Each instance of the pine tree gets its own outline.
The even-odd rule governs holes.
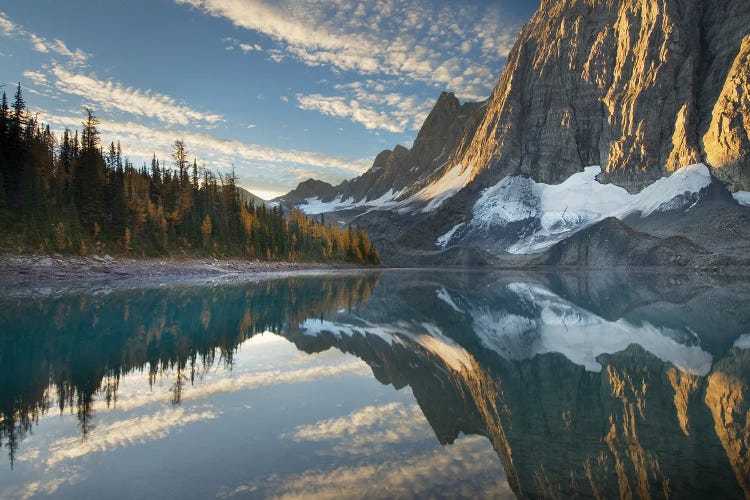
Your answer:
[[[203,249],[225,255],[244,255],[252,258],[339,261],[378,264],[379,258],[364,230],[325,226],[325,218],[310,219],[297,209],[286,215],[282,208],[240,201],[235,170],[226,176],[213,174],[205,167],[200,171],[195,158],[190,171],[184,141],[176,141],[173,155],[178,172],[172,173],[153,155],[150,172],[145,164],[138,170],[124,157],[120,143],[111,142],[105,151],[101,149],[97,118],[87,108],[82,133],[64,130],[57,155],[55,151],[56,140],[50,129],[26,113],[25,103],[19,86],[12,108],[3,98],[0,120],[0,172],[4,182],[0,182],[0,223],[34,248],[87,251],[100,245],[114,249],[156,254],[178,250]],[[3,193],[9,201],[3,209]],[[10,228],[5,221],[16,221]]]
[[[99,134],[97,129],[98,121],[90,109],[86,109],[87,117],[83,125],[81,149],[81,155],[74,176],[74,191],[76,204],[81,224],[95,234],[100,230],[103,220],[104,210],[105,166],[99,147]]]
[[[6,172],[5,186],[6,196],[11,206],[19,211],[22,203],[21,185],[26,154],[23,141],[26,130],[25,123],[25,102],[22,95],[22,90],[19,82],[14,98],[10,115],[9,126],[7,138],[7,150],[8,156],[5,168]]]
[[[2,103],[0,106],[0,210],[6,208],[8,202],[6,193],[7,179],[8,176],[6,162],[8,142],[9,120],[9,110],[6,93],[2,93]]]
[[[19,82],[14,98],[14,102],[12,106],[13,112],[11,116],[11,128],[10,132],[13,140],[21,142],[25,129],[25,114],[26,106],[22,94],[22,89]]]

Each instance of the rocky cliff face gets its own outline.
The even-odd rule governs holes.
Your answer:
[[[542,182],[558,183],[589,165],[602,165],[605,171],[601,178],[635,191],[682,166],[705,161],[718,170],[730,167],[725,177],[747,189],[742,172],[748,169],[747,129],[741,120],[747,110],[747,75],[750,11],[743,0],[710,1],[680,0],[659,1],[547,0],[521,33],[488,106],[487,113],[466,151],[454,160],[496,181],[512,173],[524,173]]]
[[[453,93],[443,92],[438,99],[433,109],[426,119],[411,149],[398,145],[392,150],[386,150],[377,155],[371,168],[359,177],[342,183],[335,187],[320,184],[313,187],[308,180],[296,189],[279,199],[284,204],[296,204],[308,198],[318,197],[321,201],[330,201],[337,197],[343,200],[361,201],[377,199],[390,192],[395,195],[400,192],[400,198],[405,198],[444,173],[447,165],[455,156],[457,151],[466,146],[484,115],[485,103],[466,102],[462,105]]]
[[[542,229],[560,239],[605,218],[606,214],[585,204],[573,210],[569,201],[585,202],[594,188],[608,207],[614,195],[627,202],[626,192],[602,191],[601,184],[612,184],[632,194],[663,190],[656,182],[671,175],[670,184],[680,188],[659,202],[661,209],[685,214],[705,196],[707,185],[682,187],[686,166],[704,163],[707,182],[717,179],[732,191],[750,191],[750,9],[746,0],[543,0],[539,10],[522,30],[489,102],[461,106],[452,94],[442,94],[411,150],[400,147],[380,154],[369,172],[336,188],[330,198],[374,199],[391,192],[394,203],[339,219],[365,226],[379,243],[421,252],[474,244],[489,252],[513,251],[516,241]],[[712,208],[712,220],[737,217],[738,206],[726,192],[721,207]],[[586,189],[570,179],[595,164],[602,169]],[[506,181],[510,187],[480,207],[487,193]],[[691,236],[700,235],[708,222],[693,219]],[[679,205],[672,201],[689,190],[691,203]],[[546,187],[567,183],[573,187],[564,193]],[[661,239],[683,233],[659,229]],[[510,188],[515,184],[529,188],[520,202],[521,191]],[[622,205],[608,215],[625,218]],[[654,192],[643,196],[653,202]],[[541,192],[556,191],[545,198]]]
[[[716,175],[737,190],[750,190],[750,109],[750,34],[744,39],[712,112],[710,124],[703,138],[703,144],[706,160],[711,164],[718,167]]]

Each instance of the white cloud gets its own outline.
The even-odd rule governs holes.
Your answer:
[[[48,49],[58,54],[68,58],[74,64],[82,65],[86,63],[88,56],[87,54],[79,49],[73,50],[69,49],[65,43],[59,39],[55,39],[52,43],[47,42]]]
[[[4,13],[0,11],[0,29],[3,35],[9,36],[13,34],[18,27],[9,19],[7,17]]]
[[[29,33],[29,38],[35,50],[42,53],[48,53],[49,51],[45,42],[39,37],[33,33]]]
[[[167,151],[165,157],[169,157],[175,138],[182,138],[199,158],[207,160],[233,160],[239,158],[266,163],[300,165],[320,168],[341,170],[354,174],[360,173],[370,167],[371,158],[353,160],[317,153],[287,149],[280,149],[237,141],[221,139],[197,132],[156,129],[129,122],[121,122],[102,119],[98,127],[103,136],[110,136],[121,141],[126,153],[131,155],[133,150],[150,158],[153,152]],[[82,120],[79,118],[51,115],[42,112],[39,119],[60,129],[66,127],[79,127]]]
[[[23,76],[38,85],[46,85],[47,81],[46,75],[40,72],[32,71],[28,70],[23,73]]]
[[[28,39],[34,49],[38,52],[47,54],[52,53],[65,57],[71,65],[84,65],[88,58],[88,54],[79,49],[73,50],[69,49],[65,43],[58,39],[50,41],[13,23],[4,13],[0,11],[0,32],[6,36],[13,36]]]
[[[202,113],[187,106],[178,104],[171,97],[148,90],[144,91],[130,87],[125,87],[119,83],[111,81],[104,81],[81,74],[74,74],[60,66],[54,66],[52,72],[57,79],[55,87],[66,93],[80,96],[101,108],[109,110],[113,109],[139,116],[154,118],[169,124],[187,125],[196,122],[205,122],[213,124],[223,120],[222,116],[218,114]]]
[[[325,65],[340,70],[366,74],[378,74],[436,84],[467,98],[489,95],[518,30],[518,24],[505,22],[496,7],[481,8],[451,5],[436,7],[423,0],[404,1],[386,0],[371,0],[355,3],[340,0],[324,3],[314,0],[268,2],[261,0],[173,0],[179,4],[188,5],[214,16],[226,18],[236,26],[264,34],[276,42],[279,48],[268,51],[271,60],[280,61],[289,56],[311,66]],[[466,73],[484,76],[483,78],[465,79]],[[470,41],[478,42],[473,52]]]
[[[377,441],[397,442],[413,435],[424,437],[431,434],[429,424],[425,419],[418,405],[414,404],[408,407],[400,403],[391,403],[380,406],[367,406],[340,418],[323,420],[314,424],[298,427],[292,437],[295,441],[325,441],[345,438],[351,440],[364,430],[371,429],[370,431],[362,433],[362,437],[370,442]],[[379,428],[380,434],[372,433],[372,428]],[[394,430],[400,431],[395,434]]]
[[[253,44],[242,42],[236,38],[230,37],[226,37],[222,40],[227,44],[225,47],[226,50],[234,50],[235,48],[240,49],[243,53],[247,53],[255,51],[261,52],[264,49],[258,44]]]
[[[242,51],[246,53],[253,51],[262,51],[262,47],[260,45],[256,44],[253,45],[245,43],[240,43],[239,46]]]
[[[414,96],[407,96],[388,90],[389,86],[375,79],[335,85],[334,88],[341,94],[336,96],[324,96],[320,94],[305,95],[297,94],[298,107],[307,110],[314,110],[326,115],[346,118],[363,125],[370,130],[383,130],[394,133],[419,130],[434,103],[433,99],[421,100]]]
[[[390,403],[378,406],[367,406],[342,417],[323,420],[313,424],[298,427],[292,435],[283,437],[289,437],[295,441],[330,442],[329,452],[337,456],[350,454],[364,456],[382,455],[386,448],[400,443],[424,441],[434,439],[434,432],[417,404],[405,405],[401,403]]]
[[[386,114],[368,108],[362,107],[358,101],[341,96],[335,96],[329,97],[318,94],[308,95],[302,95],[297,95],[298,107],[304,110],[315,110],[325,115],[346,118],[348,118],[355,122],[363,124],[368,129],[380,129],[392,132],[402,132],[404,129],[404,123],[393,123]]]
[[[269,59],[278,62],[291,58],[311,66],[329,66],[343,77],[347,71],[363,78],[364,87],[343,89],[336,95],[320,92],[297,96],[298,107],[342,118],[364,125],[367,129],[399,133],[418,130],[430,109],[423,98],[416,99],[407,89],[419,83],[441,90],[454,91],[461,99],[482,100],[489,96],[517,33],[518,23],[505,21],[496,7],[436,6],[427,1],[369,0],[355,3],[342,1],[322,2],[318,0],[283,1],[245,0],[173,0],[177,3],[191,6],[213,16],[225,18],[239,27],[267,35],[277,46],[267,51]]]
[[[281,96],[280,99],[281,101],[286,103],[287,101],[288,103],[289,99],[287,96]]]

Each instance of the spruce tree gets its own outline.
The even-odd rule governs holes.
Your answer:
[[[99,147],[99,134],[97,129],[98,121],[90,109],[86,109],[87,113],[87,118],[83,125],[81,154],[74,178],[74,185],[75,199],[81,223],[84,227],[96,234],[100,228],[103,221],[104,209],[105,165]]]

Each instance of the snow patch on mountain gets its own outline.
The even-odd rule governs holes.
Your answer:
[[[419,211],[424,212],[429,212],[435,210],[446,200],[454,195],[461,189],[467,185],[471,179],[472,170],[469,167],[464,169],[462,165],[455,165],[447,171],[436,181],[429,184],[410,197],[403,201],[403,205],[406,206],[426,201],[426,205]]]
[[[441,247],[445,247],[448,242],[453,237],[454,233],[462,227],[465,223],[459,223],[443,235],[437,238],[437,245]]]
[[[637,194],[630,194],[623,188],[610,184],[602,184],[595,179],[602,171],[600,166],[588,167],[557,185],[539,183],[529,178],[518,176],[508,176],[497,184],[484,190],[472,209],[472,219],[460,227],[455,227],[436,241],[437,246],[444,248],[450,245],[486,236],[494,231],[500,232],[508,228],[510,223],[519,223],[522,227],[515,242],[504,248],[499,249],[518,254],[540,252],[572,233],[610,216],[622,218],[639,213],[642,218],[657,212],[688,208],[698,201],[701,191],[711,183],[711,176],[708,168],[703,163],[680,168],[670,176],[659,179]]]
[[[330,201],[325,202],[321,201],[319,197],[307,198],[304,203],[297,205],[299,209],[308,215],[318,215],[322,213],[358,208],[386,208],[397,205],[396,201],[399,196],[401,196],[402,192],[395,192],[392,188],[378,198],[371,200],[366,199],[355,201],[352,197],[342,200],[342,196],[339,196]]]
[[[308,215],[317,215],[322,213],[351,208],[357,204],[355,202],[351,197],[344,201],[340,195],[332,200],[327,202],[322,201],[319,197],[307,198],[303,204],[298,205],[299,209]]]
[[[750,191],[739,191],[732,194],[733,198],[741,205],[746,206],[750,206]]]

